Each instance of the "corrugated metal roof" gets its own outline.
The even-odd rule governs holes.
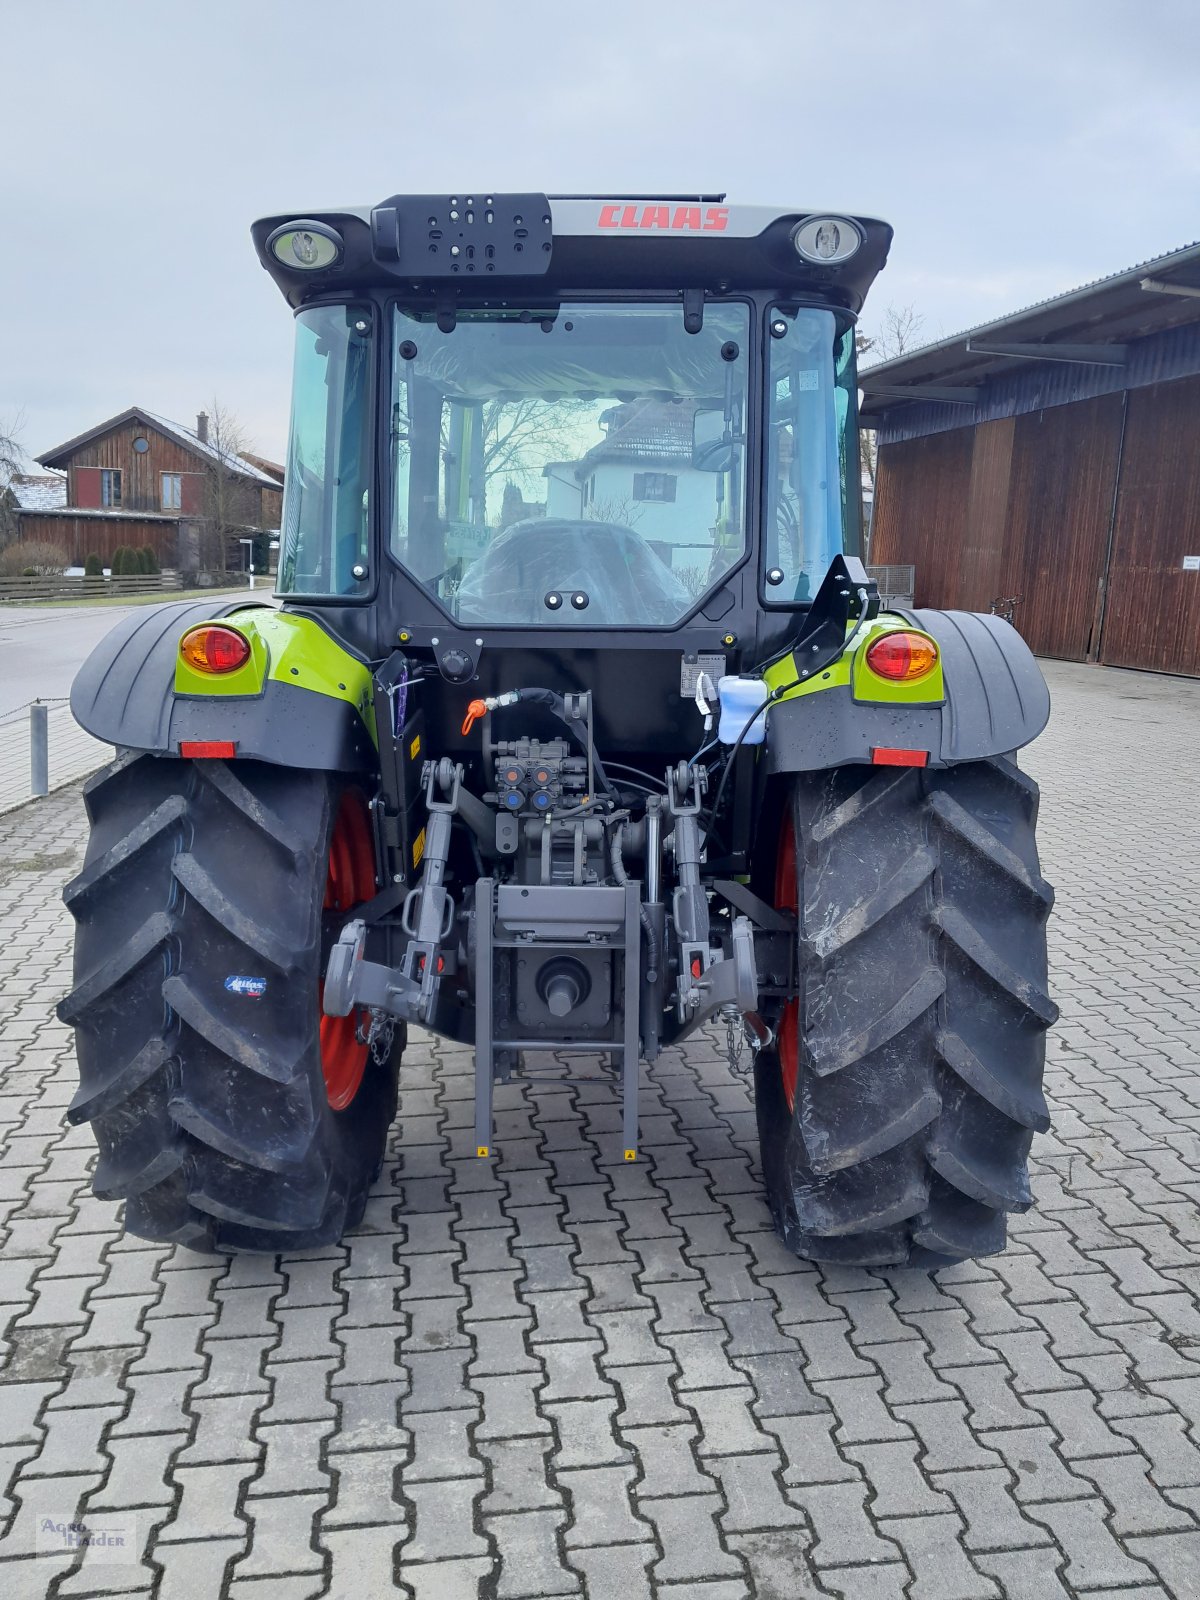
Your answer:
[[[1104,290],[1141,281],[1143,277],[1169,276],[1174,269],[1200,262],[1200,241],[1196,241],[1135,265],[1101,277],[1065,292],[1032,303],[999,319],[973,326],[944,339],[919,347],[864,369],[860,375],[861,380],[887,374],[890,380],[909,367],[940,351],[952,352],[972,339],[1002,332],[1015,333],[1021,324],[1048,310],[1073,308],[1080,299]]]
[[[1200,324],[1199,320],[1184,326],[1169,328],[1130,344],[1127,365],[1103,366],[1041,360],[1009,360],[980,386],[974,404],[959,405],[918,401],[920,385],[914,385],[914,399],[889,402],[878,399],[873,410],[863,409],[883,445],[1089,399],[1127,389],[1135,389],[1200,373]]]
[[[884,440],[942,432],[989,419],[1200,372],[1200,245],[1199,241],[878,364],[861,372],[863,424],[877,429]],[[1165,292],[1145,292],[1147,282]],[[1003,352],[1001,345],[1024,347]]]

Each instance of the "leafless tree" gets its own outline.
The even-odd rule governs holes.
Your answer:
[[[610,496],[595,499],[587,506],[585,514],[586,519],[594,522],[611,523],[634,529],[644,513],[644,506],[629,497]]]
[[[548,402],[533,396],[514,402],[499,400],[489,402],[483,406],[483,454],[485,478],[490,481],[501,474],[516,480],[528,480],[531,465],[524,457],[530,446],[536,446],[534,464],[539,475],[542,463],[574,446],[576,420],[593,409],[591,401],[560,397]]]
[[[24,452],[20,443],[24,422],[23,414],[19,412],[15,416],[0,420],[0,549],[4,548],[16,535],[16,517],[6,490],[13,476],[24,469]]]
[[[874,362],[890,360],[904,353],[916,344],[924,324],[924,317],[912,305],[900,306],[889,304],[882,314],[877,332],[871,335],[861,330],[856,334],[856,346],[860,356],[870,352]]]
[[[0,419],[0,486],[6,485],[13,475],[23,469],[25,457],[21,442],[24,425],[24,413],[18,412],[12,417]]]
[[[241,556],[240,548],[232,545],[247,527],[257,529],[261,520],[261,493],[236,465],[237,459],[254,446],[240,418],[214,396],[207,417],[207,443],[213,454],[206,467],[205,508],[208,526],[204,556],[205,565],[218,570],[225,569],[234,555]]]
[[[869,334],[861,330],[856,333],[856,348],[859,358],[869,354],[873,364],[894,359],[916,345],[924,323],[924,317],[912,305],[898,306],[890,303],[883,311],[876,334]],[[865,430],[860,434],[862,462],[870,482],[873,498],[876,485],[878,458],[877,436],[875,430]],[[870,560],[870,531],[868,527],[864,548],[864,559]]]

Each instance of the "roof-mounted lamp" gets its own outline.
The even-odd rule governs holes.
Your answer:
[[[307,219],[299,219],[274,230],[267,240],[266,247],[281,265],[293,271],[312,271],[330,268],[339,262],[343,249],[343,239],[337,231],[325,224]]]
[[[858,227],[845,217],[808,217],[796,227],[792,236],[793,243],[799,255],[807,261],[821,265],[836,265],[849,259],[859,248],[862,242],[862,235]]]

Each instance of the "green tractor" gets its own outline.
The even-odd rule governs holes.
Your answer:
[[[409,1023],[475,1050],[474,1154],[493,1154],[493,1090],[550,1051],[596,1059],[622,1109],[621,1153],[637,1160],[640,1065],[712,1023],[734,1066],[752,1063],[765,1188],[779,1232],[797,1254],[829,1263],[939,1265],[1003,1248],[1006,1214],[1030,1205],[1027,1151],[1048,1120],[1042,1082],[1048,999],[1044,929],[1052,898],[1035,853],[1037,790],[1015,759],[1048,721],[1049,694],[1013,627],[991,615],[885,610],[861,562],[854,321],[892,239],[879,220],[727,205],[721,196],[621,199],[467,192],[263,220],[252,231],[259,258],[296,314],[297,344],[276,606],[244,600],[166,605],[119,624],[80,671],[71,700],[77,721],[119,754],[85,789],[92,830],[84,868],[65,893],[76,922],[75,986],[59,1012],[76,1030],[81,1083],[70,1118],[91,1121],[99,1148],[95,1193],[124,1203],[130,1232],[202,1248],[284,1250],[329,1243],[357,1223],[383,1157]]]

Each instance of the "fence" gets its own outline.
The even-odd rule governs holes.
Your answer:
[[[868,566],[868,575],[876,584],[879,591],[882,606],[886,609],[895,607],[912,608],[915,594],[915,567],[911,565]]]
[[[58,600],[100,600],[175,591],[183,587],[180,573],[171,571],[150,575],[121,575],[109,577],[72,577],[60,576],[0,578],[0,604],[27,604]]]
[[[88,774],[113,758],[113,747],[94,739],[75,723],[66,699],[35,701],[0,716],[0,814],[12,809]]]

